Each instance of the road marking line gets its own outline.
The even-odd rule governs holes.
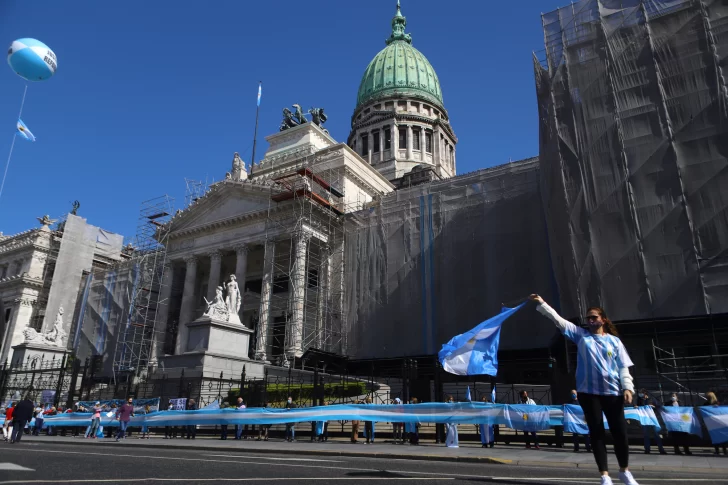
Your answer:
[[[16,464],[10,463],[0,463],[0,470],[7,471],[36,471],[33,469],[24,467]]]
[[[216,463],[227,463],[260,465],[260,462],[251,462],[241,461],[175,457],[143,455],[107,453],[53,450],[42,449],[43,453],[73,454],[102,456],[123,457],[185,461],[198,461]],[[448,473],[446,479],[469,478],[474,478],[484,481],[522,481],[526,483],[537,480],[553,482],[586,483],[592,483],[592,481],[586,482],[587,478],[559,478],[549,477],[543,478],[521,477],[495,477],[483,475]],[[429,475],[439,479],[444,479],[440,473],[416,471],[409,471],[346,467],[336,467],[336,470],[351,471],[381,472],[386,471],[416,475]],[[276,465],[282,467],[315,468],[332,469],[328,466],[278,463]],[[639,478],[640,481],[683,482],[688,478]],[[728,483],[728,481],[719,482],[714,478],[703,479],[699,478],[689,478],[691,480],[697,482]],[[27,451],[26,449],[12,448],[6,448],[5,451]],[[53,482],[34,482],[38,483],[55,483]],[[34,483],[32,482],[16,482],[19,483]],[[0,482],[2,484],[15,482]],[[73,482],[61,482],[65,483],[75,483]],[[114,446],[110,444],[105,446]]]
[[[193,482],[245,482],[258,481],[262,482],[279,481],[339,481],[352,480],[361,481],[362,477],[347,477],[291,478],[287,477],[275,478],[268,477],[252,478],[158,478],[151,477],[147,478],[119,479],[83,479],[61,480],[34,480],[12,481],[1,481],[0,484],[4,485],[15,484],[44,484],[48,483],[59,484],[86,483],[117,483],[140,482]],[[390,481],[433,480],[455,480],[454,478],[446,477],[434,477],[430,478],[410,477],[366,477],[365,481],[381,481],[385,480]]]
[[[214,454],[206,453],[202,455],[205,456],[222,457],[239,458],[260,459],[264,460],[287,461],[319,462],[343,463],[343,461],[337,460],[316,459],[300,458],[280,458],[274,457],[254,456],[248,455],[226,454]]]

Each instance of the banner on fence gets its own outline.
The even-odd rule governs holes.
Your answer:
[[[728,442],[728,406],[704,406],[699,408],[710,437],[713,444],[719,444]]]
[[[698,436],[702,436],[702,431],[700,423],[692,407],[686,407],[671,406],[667,407],[663,407],[660,411],[664,423],[667,430],[671,432],[683,432],[693,434]]]
[[[182,411],[186,409],[187,398],[177,398],[175,399],[170,399],[169,402],[173,407],[173,409],[178,411]]]
[[[41,393],[41,401],[40,399],[41,404],[51,404],[55,402],[55,398],[56,392],[55,390],[42,390]]]

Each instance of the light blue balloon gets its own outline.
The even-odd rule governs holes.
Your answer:
[[[27,38],[23,38],[14,41],[11,45],[8,52],[8,63],[15,73],[21,77],[29,81],[43,81],[48,79],[54,75],[57,68],[57,59],[55,53],[47,46],[43,43],[35,39]]]

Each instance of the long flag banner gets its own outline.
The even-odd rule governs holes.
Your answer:
[[[563,405],[563,421],[564,431],[579,434],[589,434],[588,427],[585,421],[583,410],[580,405]],[[643,426],[654,428],[656,432],[662,430],[659,422],[653,410],[650,406],[643,406],[639,407],[624,408],[625,419],[638,422]],[[610,429],[605,416],[603,419],[605,429]],[[552,416],[552,426],[555,426],[554,421]]]
[[[699,408],[713,444],[728,443],[728,406],[704,406]]]
[[[524,306],[525,302],[515,308],[503,307],[500,314],[481,323],[469,331],[454,337],[447,343],[443,345],[438,357],[445,371],[458,375],[497,375],[498,363],[497,357],[501,327],[504,321]]]
[[[684,407],[671,406],[667,407],[663,407],[660,411],[663,421],[667,430],[671,432],[682,432],[702,436],[702,429],[697,416],[692,407]]]
[[[566,413],[563,406],[508,405],[484,403],[426,403],[411,405],[356,405],[350,404],[291,409],[262,408],[232,409],[207,409],[191,411],[165,411],[133,416],[130,426],[154,426],[264,424],[279,424],[318,421],[342,421],[357,420],[381,422],[471,424],[501,425],[520,430],[536,431],[563,424]],[[91,413],[68,413],[45,418],[45,424],[49,426],[87,426],[91,419]],[[646,406],[638,408],[625,408],[625,417],[639,422],[644,426],[652,426],[659,430],[659,425],[651,407]],[[101,414],[101,426],[119,426],[115,415]],[[574,409],[574,415],[583,423],[583,413],[579,413]]]

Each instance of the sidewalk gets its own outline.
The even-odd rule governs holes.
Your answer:
[[[344,440],[330,440],[325,443],[311,442],[307,439],[291,443],[276,438],[268,442],[249,440],[237,441],[230,439],[224,441],[206,437],[199,437],[194,440],[178,439],[166,440],[160,437],[143,440],[131,437],[118,443],[111,439],[93,440],[69,437],[24,436],[22,442],[55,445],[72,445],[100,447],[123,447],[168,450],[173,449],[193,449],[205,451],[219,451],[360,457],[373,458],[450,461],[528,466],[596,469],[592,454],[584,452],[574,453],[571,447],[562,448],[544,447],[539,450],[527,450],[520,446],[508,446],[502,445],[486,449],[472,443],[463,443],[460,448],[450,448],[432,443],[425,443],[418,446],[398,445],[385,441],[367,445],[361,440],[357,445]],[[687,473],[728,475],[728,456],[712,456],[712,448],[693,450],[693,456],[660,455],[655,453],[646,456],[641,448],[631,447],[630,468],[636,471],[669,471]],[[610,462],[616,467],[616,458],[610,452]]]

